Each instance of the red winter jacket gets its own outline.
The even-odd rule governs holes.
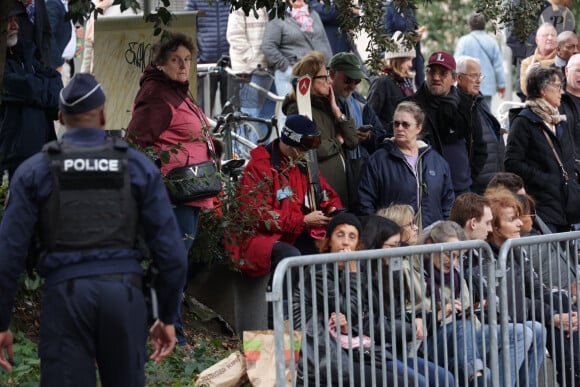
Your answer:
[[[132,117],[127,129],[127,136],[128,140],[142,147],[152,147],[157,150],[169,151],[170,158],[168,162],[161,165],[161,171],[164,176],[173,168],[189,165],[211,160],[207,145],[208,131],[203,127],[209,127],[207,119],[202,110],[194,104],[187,94],[189,82],[183,83],[171,80],[164,73],[150,64],[145,70],[140,81],[141,88],[135,98]],[[213,208],[212,198],[208,198],[186,203],[186,205],[195,206],[203,208]]]
[[[249,214],[250,219],[259,219],[251,230],[245,230],[243,235],[234,232],[226,233],[230,237],[225,240],[226,250],[234,263],[245,274],[251,277],[257,277],[270,273],[271,255],[274,242],[279,241],[294,244],[301,233],[305,231],[303,223],[304,216],[311,211],[305,207],[305,198],[308,185],[304,167],[288,165],[281,157],[278,146],[280,140],[276,140],[267,146],[260,146],[251,152],[251,159],[245,169],[238,194],[241,201],[241,206],[240,210],[242,214]],[[323,211],[332,207],[343,208],[339,197],[322,176],[320,176],[321,189],[326,192],[326,200],[321,203]]]

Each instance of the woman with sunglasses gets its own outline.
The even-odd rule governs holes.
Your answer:
[[[411,205],[418,214],[417,219],[417,224],[420,229],[440,220],[448,218],[454,194],[449,167],[445,159],[419,138],[422,131],[425,114],[416,103],[405,101],[398,105],[394,114],[394,137],[384,141],[381,146],[369,159],[362,172],[359,188],[360,211],[364,214],[374,214],[378,209],[389,206],[393,203]]]
[[[354,149],[359,143],[355,122],[353,119],[347,119],[338,106],[328,72],[324,55],[320,52],[312,51],[293,66],[293,75],[298,78],[305,75],[309,75],[313,78],[310,90],[311,96],[312,119],[321,135],[321,143],[317,151],[317,155],[320,172],[339,195],[342,202],[345,206],[349,203],[345,162],[346,161],[345,148]],[[298,108],[294,89],[286,98],[283,104],[282,109],[285,114],[298,114]]]

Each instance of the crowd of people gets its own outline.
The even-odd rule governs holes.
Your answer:
[[[566,205],[568,185],[576,184],[579,154],[580,49],[575,33],[541,22],[535,35],[536,51],[519,62],[524,108],[514,114],[506,144],[501,126],[489,109],[492,94],[504,95],[505,83],[497,62],[498,49],[485,33],[485,20],[481,14],[469,15],[470,33],[458,41],[455,55],[439,50],[429,54],[425,67],[419,44],[426,28],[419,26],[411,9],[398,12],[388,2],[384,25],[395,41],[395,50],[385,52],[385,73],[372,79],[367,100],[356,88],[368,75],[347,33],[336,35],[334,3],[323,7],[294,0],[284,19],[269,20],[263,11],[248,15],[232,12],[224,22],[222,8],[210,9],[220,23],[200,23],[200,28],[221,28],[215,32],[199,31],[197,47],[188,35],[168,32],[153,48],[152,60],[143,73],[125,138],[139,149],[154,153],[157,168],[124,144],[104,139],[104,95],[97,81],[87,73],[76,74],[64,89],[60,67],[70,62],[70,43],[76,27],[68,22],[61,26],[64,36],[51,64],[35,46],[19,43],[19,29],[28,19],[24,3],[14,0],[9,14],[7,59],[0,115],[0,169],[8,171],[12,194],[0,230],[2,294],[13,295],[33,231],[40,230],[47,257],[38,268],[47,280],[44,320],[64,324],[56,330],[44,321],[40,341],[49,345],[77,328],[72,344],[84,347],[70,363],[54,364],[61,350],[43,347],[43,377],[65,380],[69,375],[61,369],[77,364],[85,366],[70,377],[80,380],[95,367],[86,359],[98,359],[102,379],[121,380],[134,385],[142,384],[142,367],[128,374],[119,367],[130,361],[142,365],[146,332],[129,314],[145,315],[144,299],[135,301],[130,287],[141,288],[137,234],[141,227],[161,269],[162,306],[152,334],[156,350],[152,358],[160,362],[177,344],[189,348],[181,323],[179,295],[187,287],[185,255],[195,238],[201,211],[213,207],[213,198],[171,203],[160,182],[172,169],[215,161],[221,144],[210,136],[208,118],[188,91],[191,63],[214,62],[218,50],[229,50],[234,65],[244,72],[262,64],[275,72],[275,82],[267,86],[286,96],[283,106],[285,119],[280,138],[253,150],[238,186],[239,209],[257,221],[226,233],[224,248],[238,269],[249,277],[268,276],[282,259],[303,254],[345,252],[477,239],[488,241],[495,255],[507,240],[529,235],[568,231],[580,216]],[[393,366],[386,375],[363,364],[356,378],[390,384],[393,379],[419,377],[420,387],[444,379],[447,386],[464,385],[466,380],[454,380],[455,366],[471,385],[490,385],[490,371],[482,360],[492,333],[483,318],[458,323],[452,316],[486,300],[458,276],[459,254],[438,254],[426,259],[406,262],[397,286],[384,286],[385,300],[395,292],[404,293],[382,318],[407,325],[399,339],[424,341],[424,360],[407,364],[394,354],[383,359]],[[510,348],[500,348],[500,355],[512,358],[511,381],[524,380],[533,387],[546,347],[554,359],[559,384],[580,385],[580,345],[575,300],[561,298],[575,293],[576,273],[570,260],[556,248],[558,263],[545,263],[539,250],[528,250],[530,266],[514,260],[509,281],[525,285],[511,300]],[[118,328],[133,331],[121,345],[139,352],[112,366],[73,320],[78,308],[61,302],[72,295],[78,305],[111,282],[130,290],[113,305],[124,310]],[[316,328],[334,322],[335,335],[354,329],[363,336],[368,328],[385,324],[382,319],[352,326],[346,315],[360,315],[361,307],[375,308],[377,300],[370,298],[348,305],[354,292],[342,288],[331,303],[344,306],[327,316],[319,315],[302,328],[308,346]],[[69,173],[55,161],[86,154],[95,158],[103,153],[124,167],[104,168],[97,184],[82,188],[83,174]],[[0,367],[11,369],[3,350],[13,345],[8,325],[13,300],[2,301],[0,313]],[[71,194],[108,195],[107,199],[123,198],[112,210],[121,216],[108,218],[87,200],[75,202]],[[311,117],[301,115],[294,79],[309,74]],[[87,218],[112,227],[126,226],[126,238],[117,239],[109,233],[91,239]],[[316,279],[331,284],[362,269],[355,261],[340,266],[337,273],[316,273]],[[466,266],[466,274],[484,283],[492,257],[482,257]],[[42,147],[57,136],[52,122],[56,109],[67,132],[61,141]],[[93,313],[80,307],[99,335],[107,329]],[[53,219],[71,219],[75,209],[88,216],[64,226],[55,224]],[[451,373],[433,361],[444,356],[453,358]],[[408,48],[401,32],[417,31],[414,47]],[[252,114],[265,115],[272,110],[257,106],[247,108]],[[11,227],[23,231],[17,240],[9,239]],[[544,284],[533,271],[552,273]],[[444,351],[439,342],[453,342],[454,352]],[[351,378],[332,369],[332,378]],[[442,301],[446,307],[424,315]],[[322,297],[313,288],[308,299]],[[106,334],[102,345],[116,341]],[[314,377],[299,370],[299,379]],[[426,283],[435,290],[425,297]],[[387,259],[379,272],[387,273]],[[203,40],[210,35],[221,43]],[[194,0],[187,7],[200,9]],[[27,129],[27,137],[15,129]]]

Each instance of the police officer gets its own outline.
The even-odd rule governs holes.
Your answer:
[[[158,285],[159,317],[149,332],[156,351],[149,357],[159,364],[176,346],[174,323],[180,292],[184,285],[186,270],[186,252],[158,169],[146,156],[128,147],[121,139],[107,139],[105,132],[104,92],[92,75],[79,72],[59,95],[59,120],[67,129],[61,141],[47,144],[42,151],[28,159],[17,169],[11,182],[5,213],[0,226],[0,366],[10,372],[12,354],[12,334],[8,328],[19,276],[24,269],[28,246],[36,229],[44,251],[36,268],[45,281],[39,332],[39,356],[41,360],[41,386],[96,386],[95,362],[103,386],[144,386],[144,367],[146,360],[147,314],[141,282],[141,252],[135,247],[137,234],[143,235],[159,272]]]

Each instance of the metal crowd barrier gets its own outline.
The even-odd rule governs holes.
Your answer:
[[[274,272],[271,292],[265,295],[271,303],[276,346],[276,363],[277,385],[390,386],[555,386],[559,381],[561,387],[577,384],[573,375],[580,370],[577,364],[569,365],[555,349],[574,352],[579,343],[575,332],[569,340],[562,329],[556,329],[549,322],[553,315],[576,309],[575,298],[580,289],[571,289],[579,262],[575,240],[580,238],[580,231],[509,240],[501,247],[497,261],[490,246],[481,240],[332,254],[323,254],[294,257],[281,261]],[[435,278],[445,278],[448,292],[462,301],[458,307],[463,312],[451,313],[442,320],[439,315],[446,307],[445,295],[441,296]],[[553,362],[555,370],[566,369],[571,377],[558,376],[535,362],[537,357],[544,359],[546,352]],[[530,271],[516,283],[508,279],[517,266],[528,268],[537,263],[537,273]],[[457,270],[447,274],[433,263],[449,261],[452,256],[457,256]],[[285,340],[285,332],[302,332],[301,348],[295,348],[293,340]],[[541,280],[547,284],[537,295],[525,287],[534,280]],[[514,290],[522,290],[529,298],[531,304],[515,302]],[[540,313],[530,305],[544,301],[546,314]],[[332,312],[343,313],[348,323],[341,330],[341,321]],[[424,322],[423,338],[419,338],[418,321]],[[571,331],[573,327],[570,319],[561,325]],[[525,316],[518,325],[518,316],[514,308]],[[423,280],[424,273],[430,273],[428,282]],[[429,366],[439,371],[429,373]],[[546,351],[542,342],[551,350]],[[559,286],[565,291],[556,291]]]

